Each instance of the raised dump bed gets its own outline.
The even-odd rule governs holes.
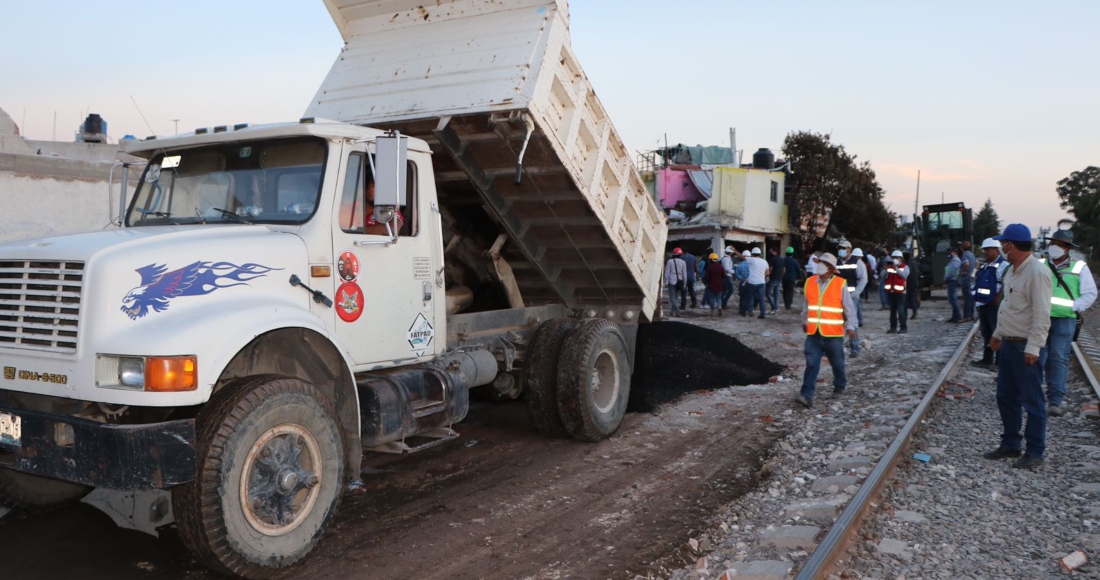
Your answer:
[[[305,115],[395,130],[427,140],[433,148],[438,192],[448,240],[470,244],[472,235],[456,235],[471,229],[482,236],[480,244],[466,249],[468,254],[487,251],[499,231],[509,236],[499,253],[512,270],[524,304],[563,303],[575,309],[604,305],[640,305],[645,318],[651,317],[659,301],[662,254],[667,235],[666,218],[648,194],[626,150],[571,50],[566,0],[463,0],[430,2],[402,0],[324,0],[346,44]],[[522,173],[516,173],[522,155]]]

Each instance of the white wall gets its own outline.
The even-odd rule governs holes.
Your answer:
[[[4,209],[0,216],[0,242],[21,239],[98,230],[109,225],[111,215],[117,213],[117,190],[111,201],[112,208],[108,208],[108,188],[106,179],[101,180],[67,177],[36,176],[0,170],[0,204]]]

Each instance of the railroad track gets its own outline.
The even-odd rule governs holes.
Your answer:
[[[797,574],[795,580],[818,580],[841,573],[846,564],[848,549],[858,541],[857,537],[874,503],[894,475],[900,461],[909,456],[906,452],[913,437],[937,398],[937,394],[969,359],[966,355],[978,330],[978,325],[974,324],[930,387],[904,426],[894,439],[872,471]],[[1100,346],[1090,334],[1082,332],[1078,343],[1073,344],[1073,353],[1095,395],[1100,398],[1100,383],[1096,380],[1100,373]]]

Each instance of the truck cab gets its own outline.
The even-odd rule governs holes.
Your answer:
[[[108,505],[117,522],[149,532],[175,521],[182,542],[198,560],[224,575],[265,578],[309,555],[335,515],[341,492],[359,481],[363,453],[410,453],[454,439],[475,388],[489,399],[522,399],[533,428],[549,436],[596,442],[616,432],[626,412],[637,326],[652,319],[660,299],[661,250],[667,236],[666,219],[645,188],[569,46],[567,13],[561,0],[455,1],[477,10],[403,2],[325,0],[348,44],[302,120],[275,125],[227,125],[126,144],[126,152],[144,160],[136,189],[119,212],[121,229],[0,243],[0,505],[35,510],[84,499]],[[489,28],[520,31],[488,38],[492,51],[457,59]],[[460,92],[420,71],[434,68],[470,82]],[[397,38],[432,38],[431,46],[395,44]],[[493,83],[461,68],[492,67]]]

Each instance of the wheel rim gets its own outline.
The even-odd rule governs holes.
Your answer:
[[[321,490],[322,462],[319,446],[310,432],[297,424],[282,424],[267,430],[252,446],[247,457],[239,491],[245,517],[251,526],[264,535],[279,536],[289,533],[299,526],[311,512]]]
[[[600,413],[608,413],[614,408],[617,402],[620,388],[620,377],[618,360],[614,352],[609,349],[604,349],[598,354],[592,371],[590,375],[590,386],[594,405]]]

